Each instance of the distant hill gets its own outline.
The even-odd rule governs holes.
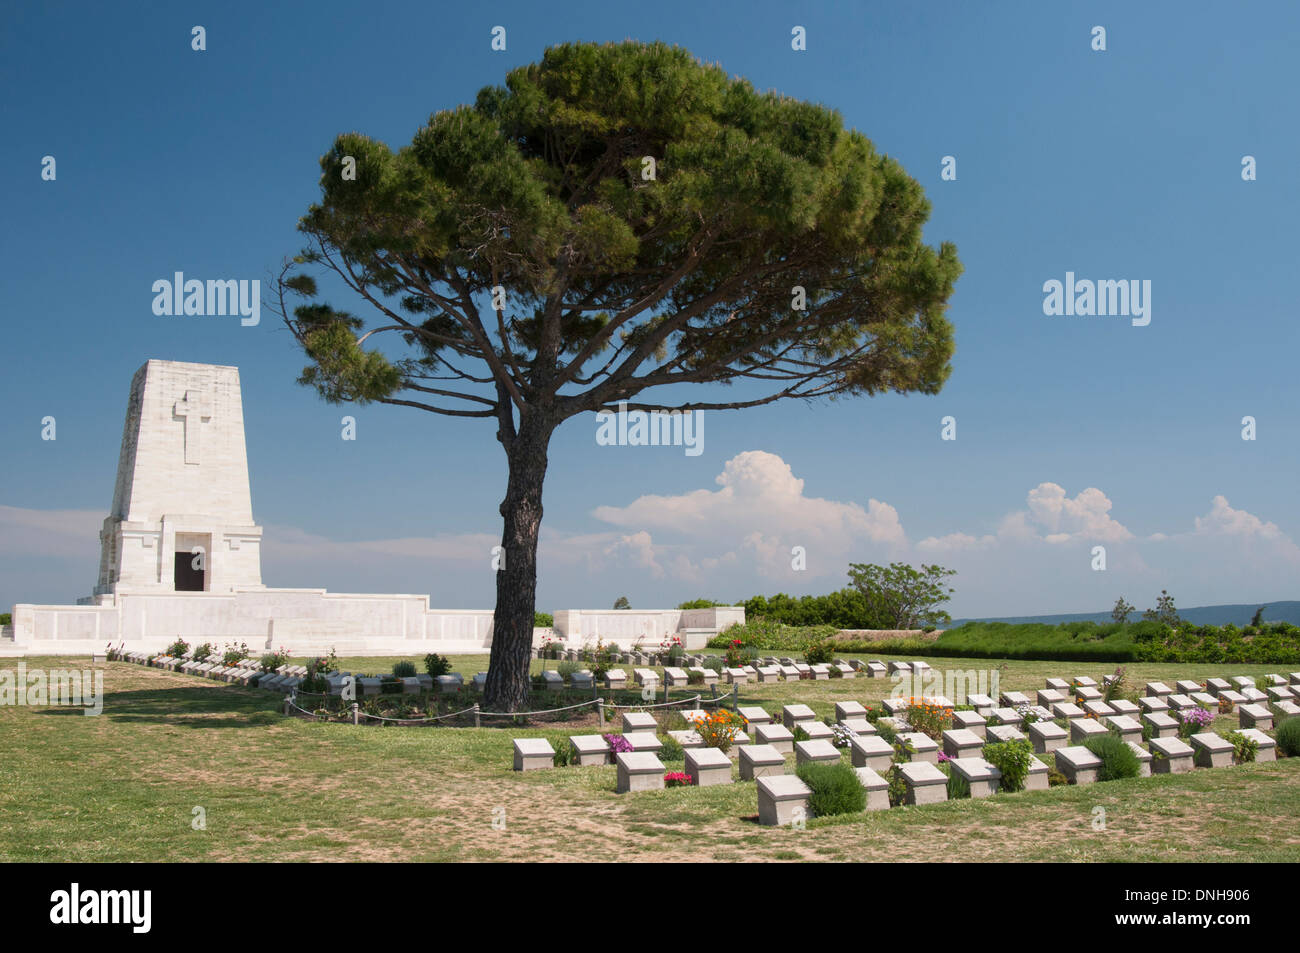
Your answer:
[[[1249,623],[1255,612],[1261,604],[1245,604],[1208,606],[1178,609],[1179,616],[1196,624],[1219,626],[1229,624],[1243,626]],[[956,620],[948,627],[953,628],[970,621],[1054,624],[1083,621],[1111,622],[1111,611],[1102,612],[1011,617],[980,617]],[[1264,603],[1263,620],[1268,621],[1283,621],[1300,625],[1300,600]],[[1141,620],[1140,610],[1130,615],[1130,621]]]

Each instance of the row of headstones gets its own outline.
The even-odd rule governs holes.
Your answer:
[[[719,671],[704,665],[705,661],[722,661],[714,657],[687,657],[687,661],[700,661],[687,667],[669,666],[664,668],[663,683],[669,687],[688,686],[693,673],[696,677],[696,684],[713,685],[723,681],[727,684],[765,683],[783,680],[827,680],[833,677],[852,678],[859,674],[869,677],[885,677],[892,674],[910,671],[922,672],[930,667],[925,663],[890,663],[856,660],[850,663],[841,661],[812,665],[789,658],[764,658],[741,667],[724,667]],[[606,671],[602,681],[606,689],[622,689],[628,686],[628,674],[620,668]],[[661,681],[658,673],[649,668],[634,668],[633,683],[643,686],[658,687]],[[570,686],[576,688],[591,688],[594,676],[588,669],[570,674]],[[564,687],[564,678],[558,672],[547,670],[539,674],[549,690],[558,690]]]
[[[121,655],[122,660],[148,666],[221,681],[287,693],[293,690],[307,673],[307,667],[300,665],[284,665],[271,672],[263,671],[260,660],[248,658],[227,666],[223,660],[195,660],[190,653],[179,657],[162,654],[156,655],[140,652],[129,652]]]
[[[463,675],[454,673],[437,676],[422,673],[414,676],[404,676],[399,678],[402,688],[401,694],[417,694],[427,693],[452,694],[462,691],[466,685]],[[380,695],[386,679],[375,676],[357,676],[350,672],[334,671],[324,676],[329,687],[328,695],[343,695],[349,677],[354,680],[356,692],[359,697]],[[486,673],[478,673],[470,684],[480,692],[486,680]]]
[[[738,708],[756,737],[753,745],[745,732],[738,735],[728,753],[705,747],[697,732],[669,731],[685,750],[686,772],[698,786],[731,783],[731,760],[738,757],[740,779],[758,781],[760,821],[770,824],[788,823],[805,806],[811,793],[798,777],[785,774],[786,757],[793,752],[797,763],[808,761],[840,762],[842,753],[832,742],[836,729],[817,721],[814,711],[804,704],[784,705],[780,724],[761,708]],[[1211,731],[1193,734],[1190,745],[1177,738],[1179,723],[1158,706],[1175,693],[1159,682],[1148,684],[1146,699],[1156,700],[1141,717],[1152,726],[1151,751],[1141,748],[1142,725],[1128,714],[1101,715],[1109,727],[1081,712],[1069,721],[1068,733],[1040,706],[1035,713],[1046,717],[1027,726],[1035,754],[1052,754],[1058,771],[1074,784],[1095,783],[1102,762],[1082,743],[1095,734],[1117,733],[1138,756],[1141,775],[1189,772],[1194,766],[1215,767],[1231,764],[1235,746]],[[1001,772],[981,756],[985,743],[1026,739],[1017,726],[1023,726],[1026,710],[1035,710],[1023,693],[1003,692],[1000,707],[985,695],[970,696],[977,710],[953,712],[956,727],[943,733],[943,752],[951,768],[967,782],[973,798],[989,796],[998,791]],[[646,712],[627,712],[623,717],[623,737],[632,750],[615,754],[603,735],[570,737],[576,764],[608,764],[612,756],[618,767],[618,792],[662,789],[664,766],[657,756],[663,744],[656,736],[657,722]],[[867,810],[888,808],[887,783],[879,772],[888,771],[896,754],[894,746],[879,736],[862,703],[850,701],[835,704],[836,723],[848,736],[851,761],[868,794]],[[946,801],[948,776],[937,768],[940,744],[924,733],[900,730],[895,737],[906,744],[912,760],[900,766],[908,805]],[[1257,761],[1275,760],[1277,743],[1262,730],[1272,727],[1272,712],[1248,702],[1240,708],[1243,734],[1258,743]],[[515,770],[551,768],[555,752],[546,739],[515,739]],[[1275,706],[1289,705],[1288,697],[1300,697],[1300,673],[1292,673],[1293,685],[1271,675]],[[1049,765],[1035,757],[1025,783],[1025,790],[1047,789]],[[1205,687],[1243,695],[1255,687],[1252,679],[1239,677],[1235,689],[1222,680],[1209,679]],[[1064,685],[1075,690],[1095,687],[1094,681],[1084,676]],[[1061,692],[1058,679],[1049,679],[1046,692]],[[909,727],[895,716],[887,720],[898,730]],[[946,698],[928,699],[935,706],[952,707]],[[795,742],[796,727],[809,739]],[[705,713],[686,711],[688,721]]]

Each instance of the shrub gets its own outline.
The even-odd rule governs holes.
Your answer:
[[[12,624],[12,617],[11,613],[0,613],[0,626],[7,626]]]
[[[877,728],[878,735],[885,741],[891,745],[895,743],[897,733],[892,725],[881,720],[873,722]]]
[[[1300,756],[1300,716],[1291,716],[1280,722],[1277,727],[1275,734],[1275,739],[1278,750],[1290,758]]]
[[[288,664],[290,657],[286,650],[282,648],[280,650],[268,652],[263,654],[260,661],[261,668],[265,671],[273,672],[287,664]]]
[[[410,677],[414,677],[417,673],[415,663],[408,660],[402,660],[393,664],[392,669],[392,675],[403,678]]]
[[[452,666],[451,661],[447,658],[436,653],[430,653],[425,656],[424,662],[427,674],[435,678],[450,673]]]
[[[809,665],[830,663],[834,655],[834,648],[828,640],[816,640],[808,643],[804,650],[804,658]]]
[[[911,730],[923,733],[936,741],[942,742],[943,732],[951,727],[953,720],[953,709],[948,706],[935,705],[926,699],[911,698],[904,716]]]
[[[950,800],[970,798],[971,792],[969,781],[956,771],[952,771],[949,775],[947,783],[947,795]]]
[[[214,646],[210,643],[203,643],[194,650],[193,659],[199,662],[205,661],[208,657],[212,655],[215,650]]]
[[[665,787],[670,787],[689,786],[693,784],[693,780],[691,776],[684,772],[666,772],[663,777]]]
[[[552,628],[554,624],[553,614],[535,611],[534,616],[534,628]]]
[[[796,774],[812,791],[808,801],[811,814],[820,817],[860,812],[866,808],[866,791],[853,768],[844,762],[834,763],[805,762],[797,767]]]
[[[745,723],[743,717],[724,708],[694,720],[694,729],[700,736],[705,747],[713,747],[725,752],[729,750],[736,735],[744,730]]]
[[[557,745],[553,759],[553,765],[556,767],[563,767],[571,765],[575,762],[575,755],[573,751],[572,744],[566,740]]]
[[[1237,731],[1230,731],[1223,737],[1234,745],[1234,762],[1239,763],[1255,762],[1259,746],[1258,741]]]
[[[1023,789],[1034,757],[1032,745],[1028,739],[1018,739],[1010,741],[989,743],[983,746],[982,753],[984,759],[995,766],[1001,772],[1000,789],[1006,791],[1019,791]]]
[[[181,657],[189,650],[190,644],[181,639],[177,639],[175,642],[169,645],[165,652],[166,655],[174,657]]]
[[[687,673],[687,681],[688,685],[700,685],[704,683],[705,675],[702,671],[691,669]]]
[[[672,736],[665,733],[660,736],[662,747],[658,754],[661,761],[668,762],[675,762],[684,761],[684,750],[679,742]]]
[[[1208,730],[1214,718],[1213,714],[1204,708],[1197,707],[1189,709],[1182,709],[1176,712],[1174,717],[1179,721],[1179,728],[1178,733],[1180,738],[1185,740],[1193,734]]]
[[[576,661],[566,660],[557,662],[555,670],[561,677],[567,679],[575,673],[582,669],[582,664]]]
[[[228,644],[223,654],[223,664],[227,666],[234,665],[250,657],[251,651],[245,642],[241,642],[237,646],[233,643]]]
[[[722,603],[702,598],[685,602],[676,607],[680,610],[702,609],[730,605],[727,603]]]
[[[1219,714],[1231,715],[1234,710],[1234,704],[1231,699],[1220,697],[1218,704]]]
[[[1101,760],[1102,764],[1098,774],[1098,780],[1103,781],[1137,777],[1140,771],[1140,763],[1136,754],[1118,735],[1110,733],[1090,738],[1084,742],[1084,746]]]
[[[795,742],[808,741],[811,737],[807,731],[799,724],[796,724],[792,733],[792,741]]]
[[[724,666],[724,661],[715,657],[711,657],[705,659],[701,667],[714,672],[720,672]]]

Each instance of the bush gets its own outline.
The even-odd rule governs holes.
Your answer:
[[[1237,731],[1230,731],[1223,737],[1234,745],[1234,762],[1239,763],[1255,762],[1258,752],[1259,742]]]
[[[1001,774],[1000,789],[1004,791],[1019,791],[1023,789],[1034,757],[1032,745],[1028,739],[1019,739],[1010,741],[989,743],[983,746],[982,753],[984,759],[998,768]]]
[[[971,797],[971,791],[969,781],[956,771],[952,771],[949,775],[947,783],[947,795],[949,800],[963,799]]]
[[[685,602],[676,607],[680,610],[702,609],[730,605],[727,603],[723,603],[701,598]]]
[[[1102,764],[1098,774],[1098,780],[1105,781],[1137,777],[1140,771],[1140,763],[1136,754],[1118,735],[1108,734],[1087,739],[1083,746],[1101,759]]]
[[[214,646],[210,643],[203,643],[194,650],[193,657],[194,660],[200,662],[207,660],[212,655],[215,650]]]
[[[687,671],[687,681],[688,685],[700,685],[704,683],[705,677],[704,673],[693,668]]]
[[[725,753],[729,750],[737,734],[744,731],[745,720],[738,714],[725,709],[719,709],[695,721],[693,727],[702,739],[705,747],[717,748]]]
[[[175,642],[169,645],[165,652],[166,655],[174,657],[182,657],[189,649],[189,644],[181,639],[177,639]]]
[[[535,611],[534,616],[534,628],[553,628],[554,624],[553,614]]]
[[[834,656],[834,649],[829,640],[817,640],[808,643],[804,650],[804,658],[809,665],[829,663]]]
[[[1275,739],[1278,750],[1290,758],[1300,756],[1300,716],[1291,716],[1280,722],[1277,727],[1275,734]]]
[[[402,660],[393,664],[392,669],[392,675],[403,678],[410,677],[414,677],[417,673],[415,663],[408,660]]]
[[[813,791],[808,800],[810,811],[815,816],[821,817],[865,811],[867,797],[866,791],[853,768],[845,762],[833,763],[806,762],[798,766],[795,774]]]
[[[0,626],[7,626],[12,624],[12,617],[11,613],[0,613]]]
[[[223,664],[227,666],[231,666],[250,657],[251,651],[245,642],[240,642],[237,647],[232,643],[227,645],[226,649],[223,654]]]
[[[684,761],[684,750],[679,742],[672,736],[665,733],[659,736],[662,746],[658,754],[659,758],[664,762],[675,762]]]
[[[264,653],[260,661],[261,668],[265,671],[272,672],[288,664],[290,657],[288,653],[282,648],[281,650]]]
[[[436,653],[430,653],[425,656],[424,662],[427,674],[435,678],[450,673],[452,666],[451,661],[447,658]]]

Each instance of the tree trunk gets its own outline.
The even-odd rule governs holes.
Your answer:
[[[542,493],[547,464],[547,452],[553,424],[525,420],[507,450],[509,470],[507,493],[499,508],[504,521],[501,546],[503,550],[497,573],[497,592],[489,666],[484,695],[484,706],[491,711],[526,711],[530,689],[529,663],[531,654],[537,578],[537,548],[542,512]]]

